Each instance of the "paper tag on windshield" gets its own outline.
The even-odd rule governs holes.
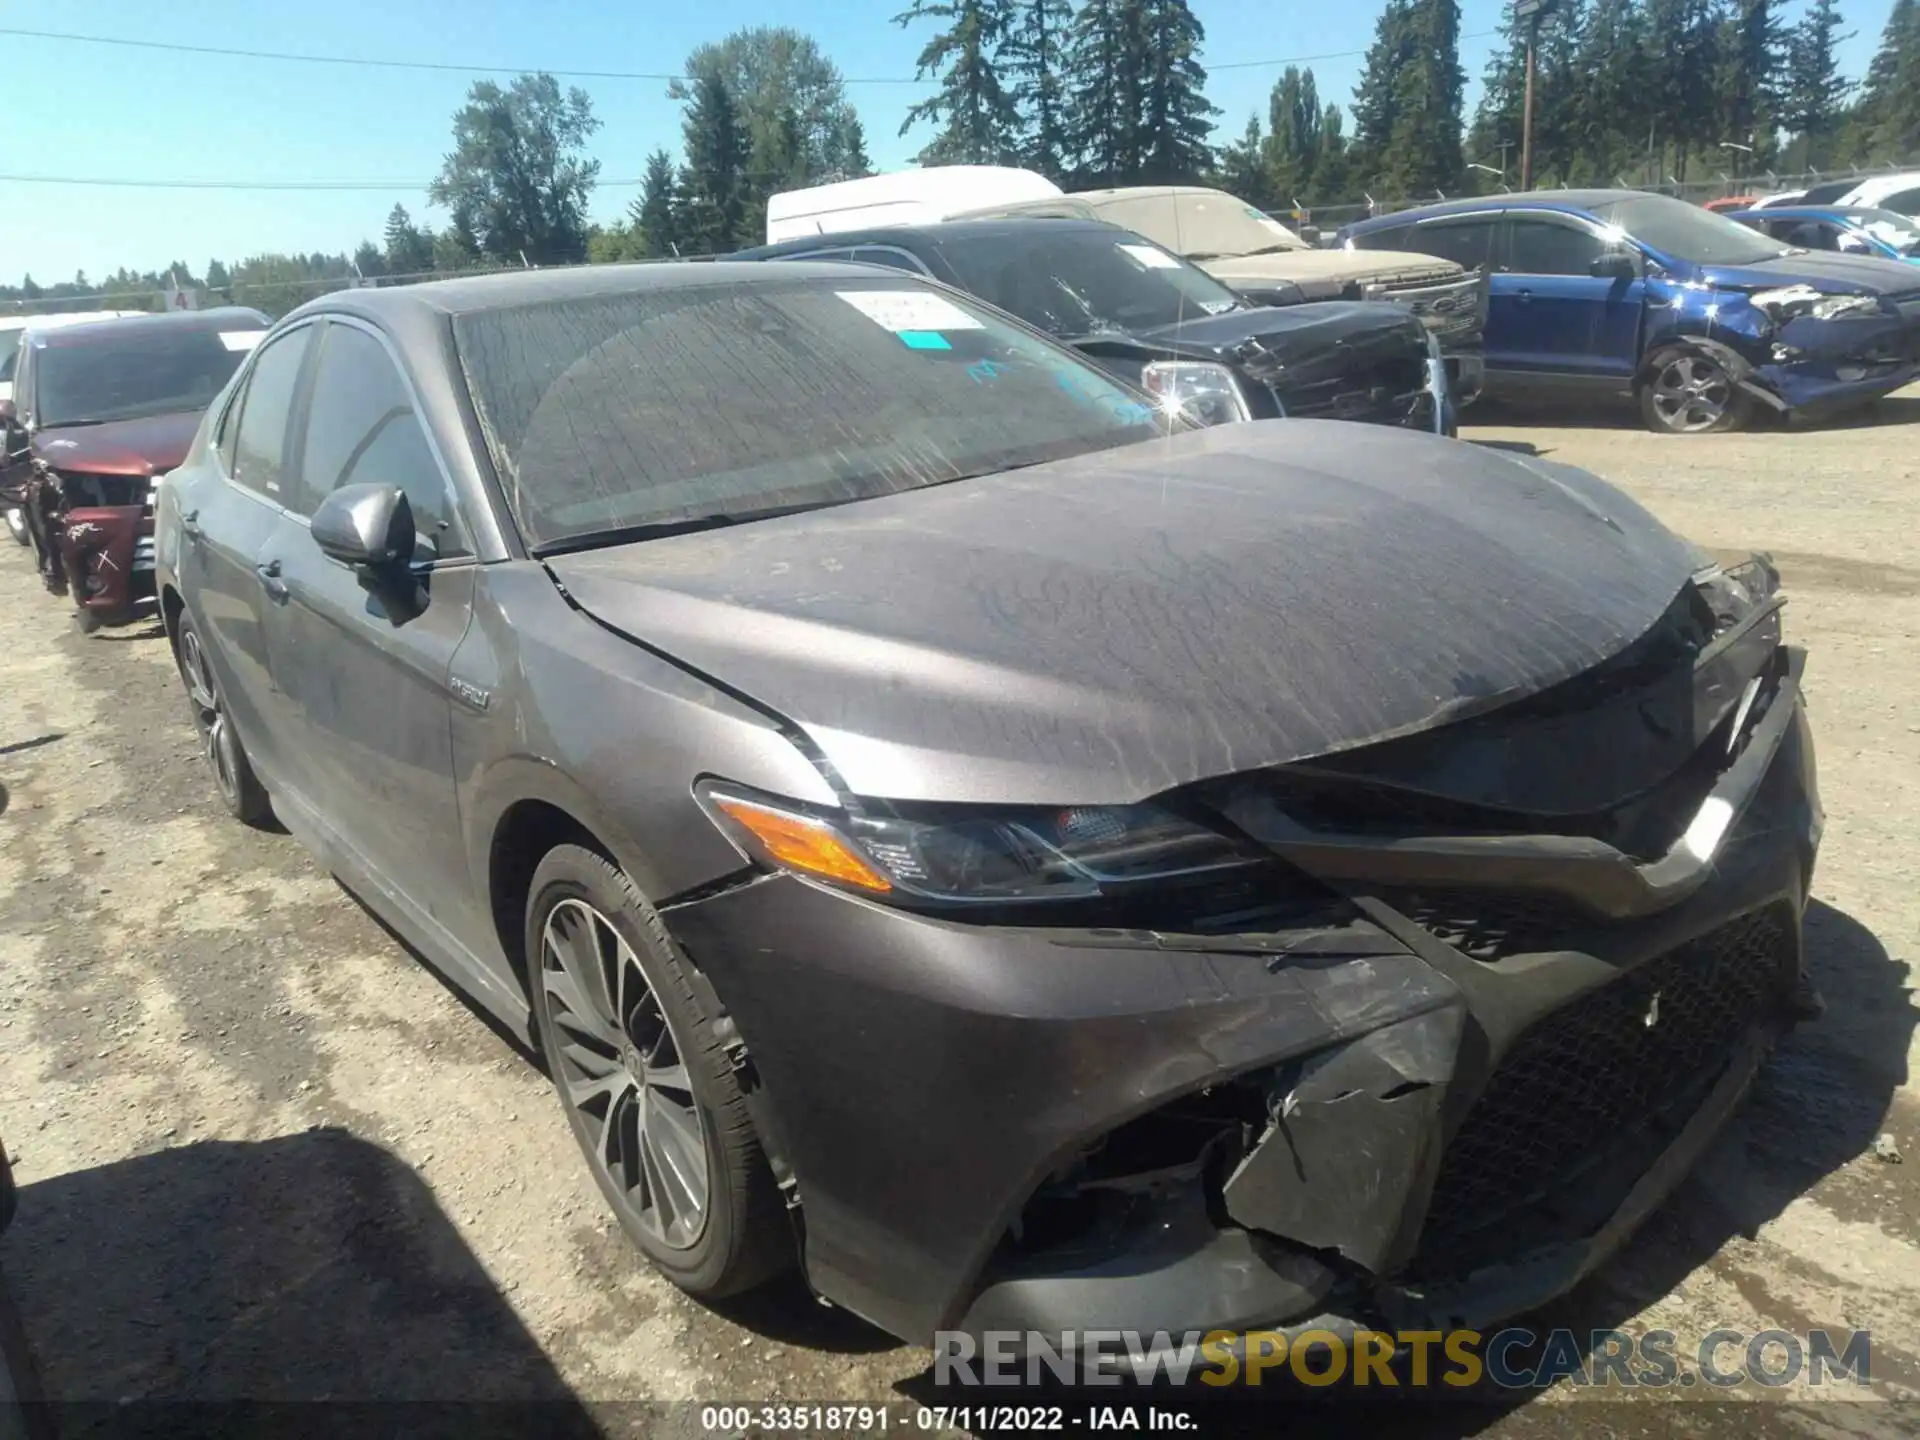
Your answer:
[[[1181,265],[1178,259],[1154,247],[1122,243],[1117,247],[1147,268],[1160,269],[1177,269]]]
[[[937,293],[917,290],[835,292],[839,298],[884,328],[897,334],[983,329],[982,323]]]
[[[220,341],[227,350],[237,352],[244,352],[256,347],[266,332],[261,330],[234,332],[218,332]]]

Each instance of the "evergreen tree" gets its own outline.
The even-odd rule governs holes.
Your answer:
[[[1895,0],[1879,49],[1869,67],[1861,100],[1856,112],[1849,149],[1855,162],[1897,162],[1920,152],[1920,0]]]
[[[1008,0],[915,0],[911,8],[893,18],[903,27],[919,20],[947,21],[947,27],[928,40],[917,60],[916,79],[939,74],[939,89],[934,95],[911,106],[899,132],[902,136],[922,121],[941,127],[917,158],[921,164],[996,164],[1017,158],[1019,118],[1013,98],[1002,85],[994,58],[1009,32]]]
[[[1377,184],[1393,196],[1406,197],[1459,189],[1464,167],[1461,139],[1465,83],[1458,50],[1460,24],[1458,0],[1388,0],[1367,56],[1366,69],[1355,95],[1356,143]]]
[[[1777,94],[1784,58],[1786,34],[1776,15],[1777,0],[1728,0],[1715,29],[1715,117],[1718,134],[1706,138],[1708,147],[1720,151],[1723,162],[1727,153],[1723,146],[1747,146],[1747,151],[1733,150],[1738,163],[1761,167],[1772,162],[1776,124]]]
[[[1356,182],[1353,173],[1349,142],[1345,134],[1343,112],[1337,104],[1330,102],[1326,107],[1321,123],[1318,156],[1306,199],[1315,204],[1334,204],[1355,198]]]
[[[1141,29],[1147,66],[1141,81],[1141,127],[1145,138],[1138,181],[1153,184],[1190,183],[1211,168],[1209,140],[1219,110],[1205,98],[1205,71],[1197,58],[1204,41],[1204,29],[1186,0],[1143,0]]]
[[[415,226],[404,205],[396,204],[389,214],[384,231],[386,272],[391,275],[415,274],[435,267],[435,252],[433,237]]]
[[[1719,87],[1716,83],[1717,26],[1708,0],[1648,0],[1646,16],[1647,37],[1644,111],[1649,123],[1648,151],[1653,163],[1650,184],[1670,175],[1685,180],[1690,156],[1714,149],[1716,162],[1726,154],[1717,148],[1724,135],[1719,134]]]
[[[1270,186],[1266,161],[1266,144],[1258,114],[1250,114],[1241,139],[1222,148],[1214,182],[1218,187],[1256,207],[1264,210],[1273,208],[1276,202]]]
[[[1795,162],[1801,166],[1824,166],[1830,162],[1832,144],[1844,118],[1851,83],[1840,75],[1835,49],[1852,34],[1842,34],[1838,0],[1815,0],[1788,38],[1784,80],[1781,95],[1782,122],[1796,141]]]
[[[1008,26],[995,54],[995,63],[1014,78],[1009,91],[1019,117],[1017,149],[1022,164],[1058,182],[1064,175],[1068,143],[1068,102],[1064,87],[1067,50],[1073,19],[1071,0],[1012,0]]]
[[[232,283],[227,267],[217,259],[209,259],[206,271],[206,282],[209,289],[218,292],[224,292]]]
[[[577,87],[563,93],[552,74],[518,75],[505,90],[488,79],[472,84],[466,104],[454,115],[454,146],[429,190],[430,199],[463,215],[482,252],[501,261],[544,263],[583,259],[586,252],[586,205],[599,176],[599,161],[586,158],[583,147],[599,126],[586,93]]]
[[[356,249],[353,261],[361,277],[368,279],[376,278],[385,274],[384,254],[381,249],[370,241],[363,241]]]
[[[648,157],[640,195],[630,208],[629,214],[635,243],[632,259],[676,256],[679,242],[679,200],[672,158],[665,149],[657,149]]]
[[[1141,131],[1142,95],[1141,79],[1147,68],[1144,51],[1143,0],[1086,0],[1076,14],[1068,51],[1067,74],[1071,102],[1066,129],[1074,176],[1079,189],[1130,184],[1140,173],[1146,145]]]
[[[764,235],[768,197],[775,193],[804,187],[810,183],[810,165],[806,140],[797,111],[788,108],[772,125],[761,130],[753,142],[748,163],[748,174],[739,233],[741,238]]]
[[[1311,186],[1318,167],[1324,119],[1312,71],[1288,66],[1275,84],[1269,99],[1269,133],[1264,154],[1268,187],[1279,202],[1289,204]]]
[[[682,123],[686,161],[682,176],[683,214],[679,222],[681,244],[688,253],[709,254],[731,250],[747,238],[742,228],[749,143],[727,84],[717,76],[708,75],[697,80]]]
[[[820,178],[826,182],[866,177],[874,172],[866,150],[863,124],[850,109],[833,131],[825,157],[825,167]]]

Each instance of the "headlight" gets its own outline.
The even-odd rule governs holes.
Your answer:
[[[1145,366],[1142,379],[1143,388],[1157,399],[1166,412],[1183,415],[1199,424],[1208,425],[1250,420],[1252,416],[1236,376],[1225,365],[1209,362],[1175,361],[1154,361]]]
[[[1807,284],[1789,286],[1756,292],[1751,296],[1751,303],[1777,320],[1784,321],[1805,316],[1820,320],[1877,316],[1883,312],[1878,296],[1849,294],[1828,295]]]
[[[1257,863],[1261,857],[1232,840],[1153,805],[1030,808],[950,814],[934,821],[807,810],[790,802],[716,782],[702,782],[694,793],[710,817],[747,858],[871,895],[965,902],[1071,899],[1097,896],[1134,885]]]

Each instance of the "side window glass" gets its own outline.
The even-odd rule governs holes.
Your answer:
[[[300,472],[304,506],[308,512],[331,491],[353,484],[397,485],[406,493],[416,526],[416,564],[470,554],[443,475],[401,376],[383,345],[367,332],[344,323],[329,324],[313,387]]]
[[[215,445],[222,469],[230,476],[234,471],[241,404],[241,396],[237,391],[221,414],[215,437]]]
[[[879,247],[855,248],[850,257],[859,262],[879,265],[917,275],[926,275],[924,267],[910,255],[902,251]]]
[[[1887,197],[1877,203],[1877,208],[1893,211],[1906,216],[1920,216],[1920,188],[1910,188]]]
[[[233,455],[228,470],[235,480],[283,505],[292,503],[284,474],[285,448],[290,413],[314,327],[310,325],[285,334],[263,348],[253,366],[241,404]]]
[[[1510,220],[1509,267],[1515,274],[1588,276],[1594,261],[1606,252],[1606,245],[1599,237],[1580,229],[1550,221],[1515,217]]]
[[[1408,248],[1416,252],[1452,261],[1470,270],[1488,265],[1495,226],[1494,218],[1468,221],[1437,223],[1416,227],[1409,239]]]
[[[1403,225],[1384,228],[1353,237],[1353,243],[1357,248],[1373,250],[1409,250],[1419,253],[1419,247],[1415,240],[1413,227]]]

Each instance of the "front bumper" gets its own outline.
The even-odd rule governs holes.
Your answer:
[[[151,598],[154,593],[154,559],[153,516],[148,506],[79,507],[65,511],[57,544],[70,590],[81,608],[107,614],[120,614],[140,599]]]
[[[1821,826],[1811,739],[1790,672],[1719,785],[1734,813],[1709,865],[1604,863],[1594,849],[1553,840],[1478,852],[1473,881],[1448,880],[1447,855],[1401,858],[1397,847],[1294,846],[1300,865],[1342,896],[1331,908],[1268,924],[1256,914],[1189,931],[1044,929],[945,923],[773,876],[666,909],[668,926],[726,999],[745,1045],[757,1120],[800,1212],[807,1272],[819,1293],[898,1335],[923,1342],[937,1330],[1232,1329],[1308,1323],[1409,1324],[1437,1316],[1482,1323],[1541,1304],[1587,1274],[1660,1202],[1738,1101],[1770,1039],[1791,1023],[1803,910]]]

